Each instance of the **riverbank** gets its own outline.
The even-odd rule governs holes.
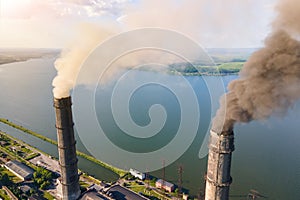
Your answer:
[[[15,199],[11,196],[19,196],[16,199],[20,199],[20,197],[25,195],[27,198],[31,195],[41,195],[45,198],[50,200],[54,200],[55,194],[50,194],[52,190],[37,188],[38,186],[33,187],[34,181],[27,186],[31,187],[30,192],[23,192],[20,188],[26,181],[23,180],[14,173],[3,166],[9,161],[12,160],[18,161],[29,167],[36,172],[39,168],[37,165],[33,164],[30,160],[43,154],[47,156],[47,155],[24,142],[0,130],[0,139],[1,143],[0,148],[0,161],[1,165],[0,169],[1,175],[7,174],[9,178],[4,184],[4,185],[10,188],[4,192],[6,193],[0,193],[0,197],[5,199],[9,198],[10,199]],[[9,197],[5,194],[9,194],[10,193]],[[35,156],[29,156],[33,154]]]
[[[40,139],[57,146],[57,142],[40,134],[26,128],[22,126],[16,124],[8,120],[9,119],[0,118],[0,122],[5,124],[11,127],[19,130],[27,134],[29,134]],[[117,168],[99,160],[98,160],[95,158],[82,152],[77,150],[76,152],[78,156],[79,156],[90,161],[99,165],[117,174],[121,177],[128,173],[127,171]]]
[[[98,189],[103,184],[101,180],[94,178],[79,170],[80,174],[80,185],[84,191],[88,191],[95,186],[98,193],[102,195],[107,195],[108,191],[115,189],[116,187],[120,188],[121,187],[126,190],[124,194],[129,194],[134,195],[140,199],[146,199],[142,197],[145,197],[152,200],[167,199],[171,200],[170,196],[177,196],[177,193],[173,191],[170,193],[164,192],[155,187],[155,181],[159,178],[150,176],[149,175],[148,179],[140,180],[128,173],[117,181],[110,184],[106,184],[107,188],[103,191]],[[0,141],[2,141],[2,145],[0,145],[0,152],[1,156],[0,159],[4,164],[10,160],[16,160],[21,162],[25,164],[35,170],[38,170],[39,166],[43,167],[49,171],[59,173],[58,168],[58,161],[54,158],[46,153],[36,148],[17,138],[12,136],[5,132],[0,131]],[[57,196],[56,188],[46,188],[42,190],[44,198],[54,200]],[[12,174],[11,173],[11,177],[15,185],[21,185],[23,182]],[[53,178],[52,183],[54,186],[57,181]],[[35,156],[31,159],[29,155],[34,154]],[[0,191],[0,197],[4,197],[3,195],[1,196],[1,189]],[[112,191],[109,193],[113,194],[116,193]],[[14,124],[16,128],[18,126]]]
[[[13,63],[18,62],[23,62],[27,61],[31,59],[45,58],[50,57],[56,57],[59,55],[60,51],[59,49],[17,49],[12,48],[4,49],[0,48],[0,65],[5,64]]]

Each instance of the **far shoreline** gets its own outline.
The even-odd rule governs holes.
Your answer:
[[[56,57],[59,55],[60,51],[59,49],[1,49],[0,47],[0,65],[10,64],[20,62],[25,62],[32,59],[38,59]]]
[[[33,58],[27,58],[29,59],[20,60],[16,60],[4,61],[0,61],[0,65],[13,64],[11,63],[25,62],[30,60]],[[37,57],[36,59],[38,59]]]

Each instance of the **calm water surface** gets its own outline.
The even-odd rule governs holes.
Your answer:
[[[299,149],[300,141],[300,125],[299,121],[300,115],[300,103],[298,103],[282,118],[272,118],[265,121],[239,125],[235,127],[235,143],[236,149],[233,155],[232,168],[233,182],[230,195],[247,195],[250,189],[258,190],[262,194],[273,200],[300,200],[300,153]],[[0,116],[8,119],[52,139],[56,139],[55,118],[52,106],[52,89],[51,82],[56,73],[53,64],[54,59],[36,59],[25,62],[0,65],[0,84],[1,88],[0,99]],[[160,148],[172,140],[180,122],[180,105],[174,94],[167,89],[154,84],[150,84],[139,89],[133,94],[129,104],[130,113],[134,122],[141,126],[149,124],[148,110],[151,105],[156,104],[163,105],[168,116],[164,127],[156,136],[148,140],[127,137],[114,121],[110,108],[110,99],[112,92],[112,86],[100,87],[95,91],[96,109],[98,120],[104,130],[109,133],[109,139],[122,148],[134,152],[148,152]],[[179,165],[183,165],[183,186],[189,190],[191,194],[196,194],[203,189],[204,185],[203,175],[206,169],[207,156],[200,160],[198,155],[211,118],[215,111],[210,109],[212,104],[210,97],[211,94],[216,102],[218,98],[213,90],[209,92],[202,77],[186,77],[194,90],[197,96],[201,116],[197,135],[192,144],[184,154],[174,163],[166,167],[166,178],[170,181],[177,183],[178,177],[177,169]],[[52,155],[57,157],[57,147],[4,125],[0,123],[0,129]],[[103,180],[115,180],[117,176],[113,173],[81,158],[78,167]],[[148,72],[136,71],[137,77],[150,76],[156,77],[165,75],[166,80],[171,82],[176,81],[176,76]],[[77,134],[78,148],[83,151],[87,151]],[[238,77],[234,76],[222,77],[225,84]],[[135,167],[127,163],[125,158],[117,158],[124,161],[123,168]],[[205,77],[211,84],[221,77]],[[151,173],[156,176],[161,177],[162,173],[160,170]],[[83,100],[85,87],[77,90],[81,94]],[[88,134],[98,134],[90,129]],[[231,199],[247,199],[242,197],[235,198]]]

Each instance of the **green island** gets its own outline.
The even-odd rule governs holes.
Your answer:
[[[245,62],[230,62],[226,63],[223,63],[211,66],[196,64],[187,64],[189,63],[181,64],[175,64],[170,66],[170,68],[169,73],[174,74],[180,74],[186,76],[203,76],[201,75],[212,76],[235,75],[239,73],[239,72],[242,68]]]
[[[253,52],[258,49],[252,48],[234,48],[230,49],[216,48],[212,48],[207,50],[206,48],[207,54],[202,60],[200,55],[199,59],[190,63],[188,62],[179,62],[170,64],[165,68],[159,68],[148,66],[137,68],[137,70],[171,74],[172,75],[195,76],[218,76],[233,75],[237,75],[240,71]],[[210,59],[207,58],[210,56]]]
[[[149,66],[140,68],[138,70],[157,72],[161,72],[175,75],[194,76],[217,76],[237,74],[241,69],[251,54],[255,49],[207,49],[208,56],[211,56],[211,61],[207,61],[207,58],[203,60],[195,61],[192,63],[183,62],[179,63],[170,64],[167,69],[163,70],[150,67]],[[0,49],[0,64],[6,64],[16,62],[21,62],[26,61],[31,59],[44,58],[54,58],[58,56],[61,50],[57,49]],[[128,69],[132,69],[129,66]]]

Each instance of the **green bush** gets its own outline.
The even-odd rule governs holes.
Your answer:
[[[0,181],[3,185],[8,186],[12,185],[12,181],[8,174],[4,173],[0,175]]]
[[[53,178],[54,177],[52,172],[51,172],[44,168],[40,167],[39,166],[35,172],[34,172],[33,176],[33,180],[40,189],[46,189],[49,185],[50,187],[51,181]]]

